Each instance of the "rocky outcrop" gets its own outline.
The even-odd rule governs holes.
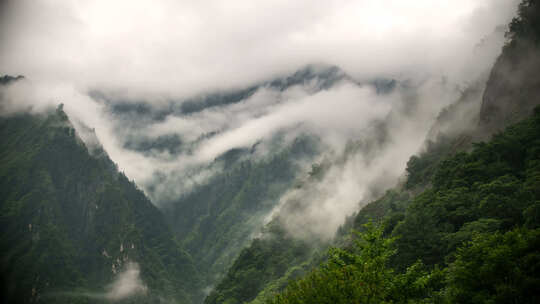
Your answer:
[[[512,123],[516,122],[530,115],[531,111],[536,105],[540,104],[540,78],[537,73],[540,71],[540,49],[534,45],[522,43],[524,45],[516,46],[507,46],[497,61],[493,68],[484,93],[480,115],[480,126],[490,131],[500,130]]]
[[[526,0],[519,6],[519,16],[512,21],[507,35],[510,39],[494,66],[489,77],[483,97],[480,113],[480,127],[488,132],[497,131],[530,115],[533,108],[540,103],[540,77],[538,73],[540,69],[540,1],[534,0]]]

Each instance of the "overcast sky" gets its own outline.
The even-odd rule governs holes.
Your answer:
[[[321,62],[338,65],[355,77],[369,77],[373,75],[397,75],[412,71],[429,73],[442,71],[454,78],[467,73],[469,54],[475,46],[498,25],[505,25],[514,13],[517,0],[333,0],[270,0],[200,1],[151,0],[4,0],[0,20],[0,74],[22,74],[36,81],[65,82],[76,86],[78,90],[93,88],[107,89],[124,94],[152,96],[155,100],[160,96],[184,96],[209,89],[238,87],[279,74],[293,71],[304,64]]]

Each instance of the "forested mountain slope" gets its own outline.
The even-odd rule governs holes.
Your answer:
[[[257,275],[248,273],[250,268],[256,271],[257,267],[246,263],[265,256],[266,248],[255,251],[259,246],[253,246],[243,252],[252,252],[250,256],[244,254],[206,302],[211,303],[240,303],[244,301],[286,303],[348,303],[356,301],[374,303],[415,301],[461,303],[489,301],[533,303],[539,299],[536,291],[539,279],[535,274],[538,261],[538,192],[540,179],[538,169],[539,110],[530,118],[495,136],[489,143],[473,144],[475,140],[490,139],[491,134],[531,115],[533,107],[539,104],[538,79],[538,1],[523,1],[517,18],[511,23],[508,43],[493,68],[484,92],[482,84],[472,84],[457,102],[442,112],[429,135],[425,151],[411,158],[407,167],[407,178],[404,183],[363,208],[340,229],[336,245],[346,249],[334,249],[328,252],[329,260],[299,281],[288,275],[294,269],[303,273],[322,261],[320,257],[309,257],[302,262],[289,259],[288,268],[258,286],[261,293],[241,298],[235,290],[251,282]],[[370,221],[382,223],[382,228],[369,227],[357,245],[343,238],[351,228],[365,231],[364,225]],[[271,301],[272,294],[288,285],[284,293]],[[264,265],[258,273],[273,269],[273,265]],[[505,282],[503,273],[508,273],[512,278]],[[483,100],[480,108],[477,99]]]
[[[41,115],[19,114],[0,118],[0,234],[1,299],[5,303],[90,303],[120,300],[131,302],[146,302],[176,301],[180,303],[191,303],[200,288],[200,277],[190,257],[175,240],[161,213],[116,167],[103,152],[90,155],[89,148],[81,141],[61,106],[55,111]]]
[[[201,272],[206,275],[206,282],[210,287],[217,283],[226,272],[240,252],[260,230],[267,215],[277,204],[284,193],[292,188],[295,182],[303,173],[302,165],[309,164],[320,155],[321,145],[320,139],[316,135],[301,133],[291,139],[286,139],[289,130],[282,130],[266,143],[258,142],[250,148],[237,148],[226,151],[206,166],[213,176],[191,187],[178,198],[162,203],[165,214],[177,238],[191,255],[197,257],[196,262]],[[154,113],[143,111],[135,115],[158,120],[168,117],[189,117],[199,112],[224,110],[237,103],[246,102],[255,92],[268,90],[278,94],[267,101],[275,106],[287,98],[279,95],[290,89],[300,89],[312,94],[329,89],[341,81],[353,81],[350,77],[337,67],[322,65],[309,65],[288,76],[267,81],[244,90],[212,94],[183,102],[181,107],[172,106],[159,113]],[[163,141],[172,153],[192,153],[188,150],[201,143],[197,141],[190,143],[176,142],[170,139]],[[374,85],[383,94],[393,89],[394,82],[381,80]],[[162,149],[159,141],[150,141],[141,146],[132,147],[138,149]],[[113,111],[117,111],[120,116],[133,112],[136,107],[125,105],[120,108],[113,106]],[[218,135],[225,130],[218,130],[213,133],[206,134],[205,139]],[[176,148],[170,148],[176,144]]]
[[[535,105],[540,104],[540,77],[538,73],[540,69],[540,11],[538,7],[540,3],[536,0],[524,0],[519,7],[519,16],[512,21],[507,35],[510,40],[504,48],[493,68],[484,94],[480,117],[481,127],[488,130],[501,130],[506,126],[527,116]]]
[[[246,159],[242,160],[242,154],[250,151],[230,151],[218,160],[225,162],[225,170],[213,177],[206,183],[196,187],[184,197],[165,208],[165,214],[178,238],[191,255],[197,257],[196,262],[200,270],[204,273],[208,273],[208,283],[214,283],[217,278],[228,269],[240,251],[263,224],[264,218],[275,205],[281,195],[290,187],[300,171],[297,161],[301,159],[305,160],[314,156],[317,150],[317,140],[306,136],[295,140],[291,146],[276,154],[257,160]]]
[[[314,239],[309,240],[293,237],[283,224],[278,215],[272,219],[257,236],[242,250],[223,278],[205,300],[205,303],[244,303],[263,300],[274,292],[284,287],[289,279],[298,277],[322,260],[318,249],[327,248],[328,242],[319,241]],[[314,165],[305,181],[295,181],[295,188],[301,195],[305,193],[302,188],[312,189],[324,173],[326,165]],[[285,208],[294,211],[297,202],[294,196],[285,202]],[[288,212],[283,210],[284,215]]]
[[[410,301],[430,303],[477,303],[482,302],[505,303],[535,303],[540,301],[538,267],[540,260],[540,195],[540,108],[536,108],[533,117],[510,127],[487,143],[476,144],[470,153],[461,152],[445,160],[437,168],[433,180],[433,187],[413,198],[398,196],[389,191],[384,198],[369,205],[360,212],[357,218],[357,225],[374,220],[382,224],[379,229],[370,225],[357,226],[363,233],[359,234],[352,249],[330,249],[328,261],[305,277],[288,285],[284,292],[268,303],[339,303],[362,302],[374,303],[387,302],[406,303]]]
[[[262,238],[243,251],[226,277],[207,299],[205,303],[239,303],[253,301],[257,303],[272,299],[272,294],[288,285],[300,275],[309,273],[307,277],[288,287],[282,297],[274,300],[278,303],[296,303],[300,301],[327,303],[349,303],[353,295],[359,299],[376,298],[374,302],[387,301],[403,302],[409,300],[444,301],[466,303],[469,296],[479,299],[501,299],[514,298],[526,303],[533,303],[538,299],[535,291],[540,279],[535,274],[538,261],[540,215],[538,206],[540,183],[539,165],[540,108],[536,109],[533,117],[509,128],[486,143],[475,144],[471,153],[459,152],[446,159],[444,150],[442,160],[435,162],[427,181],[431,186],[417,195],[403,187],[388,191],[382,198],[367,205],[357,214],[349,228],[365,231],[364,225],[372,221],[382,224],[382,228],[371,230],[361,238],[369,239],[355,247],[348,242],[339,242],[346,250],[336,249],[328,253],[329,261],[319,270],[308,272],[326,257],[314,254],[317,244],[302,242],[284,234],[279,238]],[[499,269],[515,268],[511,282],[506,285]],[[371,278],[380,290],[364,290],[358,286]],[[507,250],[508,260],[500,256],[485,256],[485,251]],[[472,281],[487,282],[483,284],[462,283],[464,276],[476,276]],[[423,168],[408,167],[409,174],[416,177]],[[419,157],[419,161],[433,162],[427,153]],[[365,263],[373,263],[374,268],[364,269],[359,266]],[[363,254],[367,247],[375,252]],[[339,286],[344,279],[347,285]]]

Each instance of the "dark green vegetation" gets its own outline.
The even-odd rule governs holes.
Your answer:
[[[215,291],[221,298],[211,297],[209,303],[240,303],[244,301],[279,303],[524,303],[539,303],[540,277],[540,230],[540,192],[540,109],[537,108],[533,117],[510,127],[503,133],[495,135],[488,143],[470,144],[473,140],[487,136],[529,116],[534,106],[539,104],[539,40],[540,34],[538,1],[526,1],[520,5],[518,17],[512,22],[508,36],[510,40],[493,68],[483,95],[475,88],[466,89],[461,100],[442,113],[433,131],[440,132],[423,153],[410,159],[407,169],[408,177],[403,187],[387,191],[384,196],[362,208],[338,233],[337,245],[342,249],[330,249],[326,261],[299,280],[290,280],[285,275],[278,279],[271,278],[256,298],[237,298],[224,296],[236,285],[241,286],[257,276],[226,278]],[[478,116],[466,117],[465,126],[479,120],[478,127],[473,129],[453,128],[449,123],[458,121],[463,113],[478,113],[468,100],[474,100],[481,94],[483,102]],[[363,232],[355,236],[355,241],[340,239],[350,227]],[[313,258],[303,262],[303,273],[318,264]],[[364,225],[374,220],[378,225],[369,224],[367,230]],[[272,298],[271,294],[281,290],[281,294]],[[290,267],[298,267],[301,263],[292,263]],[[258,274],[270,267],[266,264]],[[235,265],[246,264],[238,260]]]
[[[321,262],[324,256],[319,254],[320,248],[328,248],[328,243],[316,239],[304,240],[293,237],[283,228],[283,219],[278,216],[273,218],[255,239],[250,242],[240,253],[226,275],[210,295],[205,299],[205,303],[242,303],[246,302],[261,303],[267,298],[276,292],[284,288],[290,280],[299,277]],[[308,193],[316,193],[316,187],[321,180],[328,168],[329,164],[325,162],[313,165],[306,179],[294,181],[294,189],[302,191],[302,196]],[[299,208],[297,198],[293,195],[281,206],[280,214],[294,212]]]
[[[380,199],[369,204],[360,210],[350,226],[362,232],[352,246],[346,240],[343,249],[333,248],[324,257],[312,254],[317,246],[287,237],[255,240],[250,247],[244,249],[224,279],[207,299],[205,303],[260,303],[266,301],[273,303],[343,303],[420,302],[477,303],[481,299],[502,303],[515,298],[520,303],[534,303],[540,299],[536,293],[540,280],[537,274],[540,261],[540,204],[540,107],[533,117],[509,128],[486,143],[476,144],[470,153],[459,152],[451,156],[441,150],[442,156],[432,157],[436,149],[417,158],[421,161],[437,160],[428,183],[432,185],[416,196],[405,189],[390,190]],[[407,169],[414,176],[426,168],[413,166]],[[377,229],[371,225],[367,230],[363,226],[371,221],[382,224]],[[329,259],[314,270],[309,272],[325,258]],[[283,293],[272,299],[272,295],[281,289]],[[300,281],[294,278],[307,273]]]
[[[373,218],[383,224],[380,228],[356,226],[363,230],[353,249],[330,249],[327,262],[303,278],[288,285],[284,292],[268,302],[276,303],[406,303],[410,301],[426,303],[538,303],[540,296],[540,178],[540,107],[536,109],[533,117],[510,127],[503,133],[495,135],[490,142],[477,144],[470,153],[461,152],[444,160],[436,168],[432,179],[433,187],[413,198],[390,191],[385,197],[365,207],[356,217],[357,226]]]
[[[397,258],[403,266],[409,264],[419,258],[430,264],[439,263],[465,239],[474,231],[483,230],[487,232],[499,229],[507,230],[513,227],[527,224],[534,228],[536,204],[538,197],[540,149],[539,110],[533,118],[511,127],[501,134],[496,135],[489,143],[476,144],[474,150],[469,154],[461,152],[442,162],[438,167],[433,179],[433,187],[416,197],[409,206],[403,221],[396,226],[394,233],[401,236],[397,242],[400,253]]]
[[[283,292],[268,300],[267,303],[538,303],[540,296],[538,289],[540,282],[538,275],[540,258],[540,230],[519,228],[503,233],[487,234],[477,233],[472,241],[466,243],[456,251],[454,260],[446,269],[426,267],[420,260],[401,272],[397,272],[389,266],[391,258],[396,252],[393,247],[396,238],[384,238],[382,229],[367,225],[364,233],[359,233],[353,250],[330,249],[328,261],[302,279],[291,282]]]
[[[213,177],[205,184],[197,187],[184,197],[171,205],[165,213],[170,221],[174,231],[185,247],[192,256],[197,256],[196,262],[202,272],[209,273],[208,282],[214,282],[217,274],[224,273],[230,266],[240,251],[249,241],[251,234],[262,225],[263,218],[276,204],[281,196],[290,186],[299,170],[296,164],[297,159],[312,156],[316,150],[316,141],[308,137],[300,137],[292,143],[290,147],[275,155],[258,161],[239,159],[245,151],[230,151],[218,160],[225,162],[226,170]]]
[[[529,113],[535,105],[540,104],[540,78],[538,74],[540,67],[540,4],[538,0],[523,0],[519,7],[519,16],[512,21],[507,35],[510,40],[504,48],[493,68],[484,93],[480,116],[481,127],[486,131],[500,130],[512,123],[516,122]]]
[[[308,260],[311,256],[313,247],[308,242],[297,240],[287,236],[285,231],[276,223],[270,223],[264,233],[264,237],[255,239],[247,248],[242,251],[228,272],[226,276],[212,293],[206,298],[205,303],[242,303],[253,300],[265,287],[271,291],[275,288],[283,288],[289,279],[295,278],[305,272],[305,268],[309,265],[295,266],[301,264]],[[267,286],[269,282],[273,282],[274,286]],[[283,277],[287,279],[277,280]]]
[[[190,257],[176,242],[162,215],[133,183],[120,173],[104,153],[91,157],[87,148],[78,138],[65,113],[59,108],[54,112],[39,117],[22,114],[0,119],[0,206],[1,298],[3,303],[28,303],[38,301],[44,303],[83,303],[104,301],[103,297],[108,291],[107,287],[129,262],[139,263],[141,280],[148,286],[147,295],[142,294],[128,300],[147,302],[169,299],[188,303],[198,295],[192,291],[200,289],[201,279]]]
[[[355,240],[354,250],[345,250],[333,247],[328,253],[328,260],[318,268],[299,280],[291,282],[284,291],[266,302],[270,303],[389,303],[398,302],[405,303],[409,300],[418,300],[430,295],[441,283],[444,274],[438,270],[427,272],[421,263],[417,263],[409,268],[405,273],[397,274],[387,266],[389,259],[394,253],[392,247],[394,239],[384,238],[382,229],[367,225],[367,230],[362,234],[358,234],[359,238]]]

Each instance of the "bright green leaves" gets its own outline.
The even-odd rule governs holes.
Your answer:
[[[336,248],[330,249],[328,253],[328,261],[302,279],[290,283],[284,291],[267,302],[275,304],[326,303],[407,303],[407,301],[419,301],[435,293],[442,285],[444,278],[444,272],[438,269],[430,271],[422,263],[418,262],[411,266],[403,273],[397,274],[388,266],[390,257],[396,253],[393,247],[394,239],[383,237],[383,227],[368,223],[363,233],[355,232],[355,246],[352,251]]]
[[[366,206],[355,218],[356,227],[372,218],[390,225],[391,230],[369,224],[356,234],[353,250],[331,249],[326,262],[303,278],[290,284],[284,291],[269,302],[274,304],[295,303],[538,303],[540,290],[540,205],[540,112],[536,109],[534,117],[510,127],[487,143],[476,144],[471,152],[455,154],[438,164],[433,180],[433,187],[411,199],[389,191],[384,197]],[[420,174],[424,165],[421,158],[412,158],[409,164],[410,170]]]
[[[447,294],[449,303],[538,303],[540,299],[540,279],[538,275],[540,271],[540,230],[531,230],[518,228],[505,233],[479,234],[463,247],[458,249],[456,255],[456,260],[449,266]]]

